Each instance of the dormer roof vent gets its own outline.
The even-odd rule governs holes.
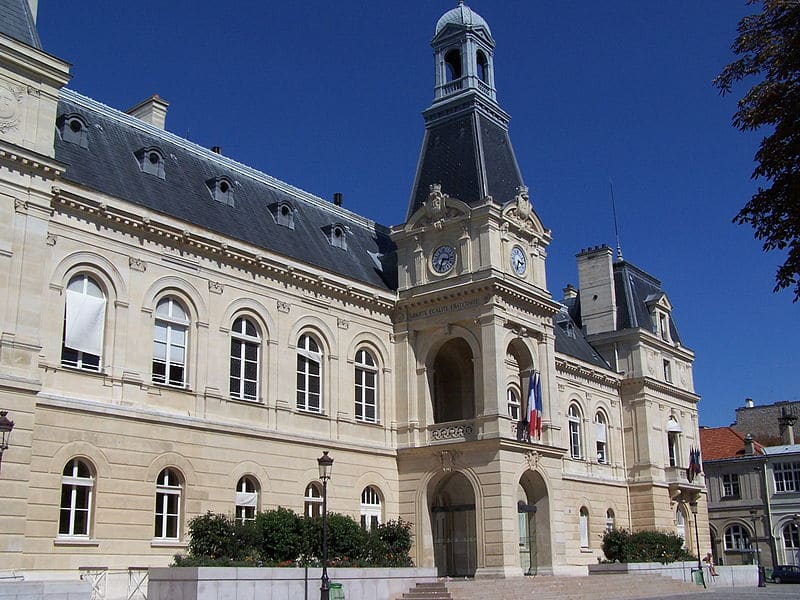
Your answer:
[[[165,180],[165,157],[162,151],[157,146],[149,146],[137,150],[134,154],[136,157],[141,171],[158,177]]]
[[[323,228],[331,246],[346,250],[347,250],[346,234],[347,235],[345,226],[340,223],[335,223]]]
[[[225,176],[218,176],[206,181],[206,184],[215,200],[232,207],[234,206],[233,184],[230,179]]]
[[[82,116],[76,113],[62,115],[57,121],[57,127],[60,133],[62,141],[78,145],[84,148],[88,148],[88,124]]]

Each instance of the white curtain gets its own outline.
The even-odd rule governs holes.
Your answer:
[[[607,432],[606,424],[601,422],[595,422],[596,434],[596,441],[605,443],[607,440],[606,430]]]
[[[236,491],[236,506],[245,507],[257,507],[257,500],[258,496],[257,492],[244,492]]]
[[[105,299],[91,296],[78,292],[66,290],[66,311],[65,346],[71,349],[98,356],[102,354],[105,308],[106,303]]]

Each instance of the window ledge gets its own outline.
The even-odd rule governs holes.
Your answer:
[[[192,392],[192,391],[188,384],[180,385],[176,385],[158,382],[152,382],[151,385],[155,388],[170,390],[181,392]]]
[[[67,365],[62,363],[58,363],[57,368],[64,371],[72,373],[76,373],[93,376],[100,377],[107,377],[108,375],[105,368],[101,368],[100,370],[87,369],[75,366]]]
[[[95,547],[99,546],[99,541],[93,538],[73,537],[58,537],[53,540],[54,546],[78,546]]]
[[[354,422],[359,425],[370,426],[379,428],[383,427],[380,421],[372,421],[360,420],[356,418]]]
[[[158,548],[185,548],[189,545],[187,543],[180,540],[158,539],[153,539],[151,542],[151,547]]]
[[[320,418],[329,418],[324,412],[318,412],[310,410],[295,408],[295,412],[299,414]]]
[[[583,554],[590,554],[594,552],[589,548],[585,547],[581,547],[580,552]]]

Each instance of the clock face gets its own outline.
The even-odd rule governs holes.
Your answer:
[[[448,245],[442,245],[435,249],[432,256],[431,262],[433,270],[437,273],[442,274],[451,270],[455,263],[456,256],[454,248]]]
[[[526,272],[527,261],[525,253],[522,248],[515,245],[511,251],[510,258],[511,265],[514,271],[518,275],[522,275]]]

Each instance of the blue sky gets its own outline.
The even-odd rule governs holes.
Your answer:
[[[567,283],[578,284],[574,255],[586,246],[615,243],[608,180],[613,181],[624,258],[663,280],[683,342],[697,353],[694,372],[702,425],[728,425],[747,396],[762,404],[800,398],[796,376],[800,309],[788,292],[773,294],[774,270],[784,259],[778,253],[764,254],[748,227],[732,225],[731,219],[757,186],[750,178],[760,134],[741,134],[729,125],[740,93],[722,99],[710,81],[731,58],[730,46],[739,17],[751,11],[742,0],[609,0],[605,1],[475,0],[467,3],[488,21],[496,41],[495,72],[499,103],[511,114],[510,135],[536,211],[554,234],[548,254],[548,285],[556,300]],[[404,219],[423,133],[422,112],[433,98],[433,62],[430,41],[437,18],[456,5],[455,0],[410,0],[405,2],[200,0],[113,2],[94,0],[71,2],[68,10],[52,0],[40,0],[38,22],[44,50],[73,63],[71,88],[121,110],[156,92],[170,102],[166,128],[205,146],[221,146],[224,154],[325,198],[342,191],[346,207],[388,226]]]

